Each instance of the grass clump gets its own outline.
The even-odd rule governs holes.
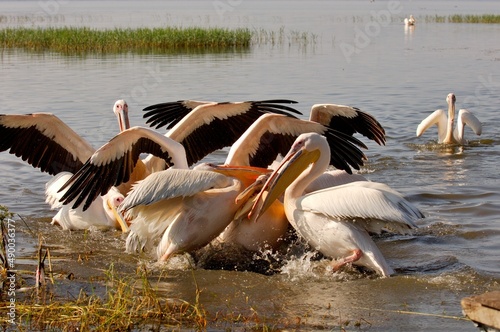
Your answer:
[[[232,30],[220,28],[152,28],[122,29],[118,28],[105,30],[100,30],[86,27],[36,28],[15,27],[0,29],[0,49],[17,48],[34,52],[54,52],[66,55],[99,54],[115,54],[131,52],[141,54],[212,53],[249,51],[251,44],[290,45],[298,45],[302,47],[317,44],[317,35],[297,31],[285,32],[285,28],[281,27],[278,31],[239,29]]]
[[[244,49],[249,47],[252,35],[248,29],[236,29],[232,30],[220,28],[182,28],[172,27],[162,28],[114,29],[100,30],[86,27],[40,28],[34,28],[17,27],[0,29],[0,45],[4,48],[21,48],[33,51],[52,51],[65,54],[96,53],[150,52],[159,53],[166,53],[178,51],[200,50],[205,51],[216,51],[232,49]]]
[[[489,15],[452,15],[448,17],[448,22],[455,23],[482,23],[491,24],[500,23],[500,15],[491,15],[487,14]]]
[[[0,221],[2,221],[6,219],[12,218],[14,214],[8,210],[8,208],[2,205],[0,205]]]
[[[157,326],[164,328],[179,328],[180,326],[189,327],[200,330],[206,326],[205,312],[199,303],[191,304],[185,301],[161,298],[152,287],[145,271],[139,271],[137,276],[119,276],[111,263],[109,269],[105,272],[106,294],[103,298],[94,294],[89,295],[82,290],[76,298],[66,301],[60,301],[54,300],[48,287],[44,289],[37,288],[32,290],[32,294],[23,301],[16,301],[16,323],[18,330],[48,330],[77,331],[125,331],[140,327]],[[0,315],[0,324],[6,326],[11,323],[6,315]],[[5,305],[0,305],[0,312],[8,309]]]
[[[453,14],[455,15],[443,16],[438,15],[430,16],[425,16],[425,22],[432,23],[475,23],[492,24],[496,24],[500,23],[500,15],[489,14],[477,15],[465,15]]]

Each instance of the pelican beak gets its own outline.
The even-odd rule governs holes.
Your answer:
[[[271,172],[270,170],[266,168],[247,166],[220,165],[212,165],[211,169],[216,172],[224,175],[236,178],[242,182],[245,188],[252,185],[260,175],[267,174]]]
[[[303,149],[296,151],[291,151],[283,160],[276,170],[272,173],[260,192],[255,201],[251,211],[248,215],[248,218],[253,221],[257,221],[260,216],[266,211],[277,198],[281,196],[288,186],[312,163],[318,160],[320,153],[319,149],[310,151]]]
[[[110,203],[110,200],[107,201],[108,206],[111,210],[117,221],[120,226],[123,233],[127,233],[129,232],[129,228],[126,222],[125,222],[120,214],[117,210],[114,204]]]
[[[234,219],[238,220],[244,217],[246,218],[251,210],[257,196],[260,191],[268,178],[269,174],[264,174],[260,176],[251,184],[244,190],[239,194],[235,200],[236,204],[243,202],[241,206],[235,214]]]
[[[261,175],[257,178],[257,179],[239,194],[235,200],[236,204],[242,201],[246,201],[250,198],[255,195],[255,193],[261,190],[269,177],[269,173]]]
[[[128,114],[128,105],[125,103],[115,112],[117,117],[120,130],[121,131],[123,131],[129,128],[130,128],[130,124]]]

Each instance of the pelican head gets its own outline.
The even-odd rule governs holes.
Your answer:
[[[288,187],[294,181],[307,169],[313,164],[322,159],[321,164],[328,164],[330,156],[326,154],[322,154],[321,151],[329,151],[328,143],[325,137],[315,133],[307,133],[299,136],[293,145],[291,149],[277,168],[271,175],[262,189],[254,204],[253,208],[248,217],[252,220],[257,220],[266,210]],[[298,188],[299,192],[306,188]]]
[[[128,232],[129,230],[128,226],[125,222],[122,217],[117,210],[120,205],[124,200],[124,196],[114,187],[112,187],[107,194],[103,196],[103,207],[106,214],[107,218],[113,222],[114,222],[116,228],[120,227],[124,233]]]
[[[120,129],[120,131],[123,131],[129,128],[130,128],[130,126],[128,114],[128,105],[125,100],[117,100],[114,105],[113,107],[113,111],[117,117]]]
[[[446,98],[446,101],[448,105],[448,116],[453,120],[454,120],[455,112],[455,108],[456,98],[454,94],[453,93],[449,93]]]

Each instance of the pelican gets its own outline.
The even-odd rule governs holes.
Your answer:
[[[436,110],[419,124],[416,131],[416,136],[419,137],[434,124],[438,126],[438,143],[449,144],[456,144],[463,145],[467,143],[464,136],[464,130],[466,125],[472,129],[476,135],[481,135],[482,131],[482,127],[481,123],[472,113],[465,109],[460,109],[458,113],[457,122],[455,129],[453,128],[455,116],[455,106],[456,98],[453,93],[449,93],[446,98],[448,106],[448,115],[444,110],[440,109]]]
[[[86,229],[91,226],[120,228],[126,231],[126,226],[116,212],[116,208],[125,196],[115,188],[111,188],[96,197],[96,201],[89,207],[88,211],[61,205],[59,201],[64,192],[58,194],[58,188],[71,177],[71,173],[76,172],[95,151],[90,144],[76,133],[55,115],[48,113],[34,113],[23,115],[0,115],[0,151],[6,151],[19,157],[34,167],[54,176],[46,185],[46,202],[54,209],[59,209],[58,213],[52,218],[52,224],[58,224],[64,229]],[[123,100],[117,100],[113,106],[113,110],[118,119],[120,130],[123,130],[129,126],[128,113],[128,104]]]
[[[314,104],[311,109],[309,121],[292,118],[276,114],[267,114],[260,117],[232,146],[225,161],[224,165],[228,165],[268,167],[280,155],[284,156],[288,151],[297,137],[302,133],[315,132],[326,136],[330,146],[331,154],[330,164],[343,170],[333,170],[325,173],[311,185],[311,189],[328,187],[354,181],[366,181],[366,178],[358,174],[351,174],[350,168],[339,163],[336,149],[338,132],[351,136],[355,133],[359,133],[381,145],[385,144],[385,131],[378,121],[369,114],[351,106],[332,104]],[[276,199],[260,218],[260,222],[256,223],[249,220],[246,215],[251,207],[253,194],[257,194],[263,184],[265,175],[237,197],[239,201],[245,201],[235,215],[234,219],[227,228],[218,238],[222,242],[235,243],[249,250],[256,251],[264,247],[277,248],[286,232],[289,224],[284,212],[283,203]],[[218,166],[217,170],[222,171],[225,166]]]
[[[405,18],[404,20],[404,24],[407,26],[411,26],[415,25],[416,21],[413,16],[413,14],[412,16],[411,14],[409,18]]]
[[[167,261],[173,254],[188,252],[201,248],[209,243],[221,233],[231,220],[240,205],[235,203],[235,199],[240,192],[266,170],[244,168],[240,169],[225,170],[226,175],[215,173],[209,165],[202,164],[192,169],[182,169],[170,168],[166,170],[153,173],[135,185],[130,193],[123,202],[120,209],[127,220],[131,220],[130,233],[127,238],[126,245],[126,251],[131,253],[152,248],[155,244],[158,261]]]
[[[145,108],[149,124],[157,129],[166,125],[169,131],[164,135],[182,144],[185,148],[186,162],[189,167],[210,153],[224,147],[232,145],[245,130],[261,115],[270,112],[293,116],[289,113],[302,114],[296,110],[280,103],[297,103],[290,100],[273,100],[219,103],[187,100],[153,105]],[[130,181],[130,174],[134,172],[140,154],[128,154],[133,145],[140,148],[136,141],[137,137],[131,140],[120,140],[122,145],[109,144],[106,148],[106,153],[100,151],[92,156],[64,185],[60,190],[67,189],[66,193],[62,198],[63,205],[72,202],[74,209],[84,202],[83,210],[87,209],[99,193],[105,193],[113,186],[118,186],[125,182]],[[144,166],[144,171],[140,180],[155,172],[164,170],[171,165],[168,159],[161,158],[152,153],[143,160]],[[118,173],[117,165],[121,165],[127,160],[127,167],[122,167]],[[133,156],[133,159],[124,159],[126,154]],[[109,178],[106,174],[113,174]]]
[[[264,213],[261,218],[261,222],[257,223],[250,221],[246,215],[251,208],[254,196],[258,194],[267,179],[268,172],[262,172],[262,174],[256,178],[254,182],[250,184],[239,193],[234,199],[237,208],[227,220],[226,227],[217,238],[219,242],[235,244],[247,250],[254,251],[259,251],[263,249],[277,249],[280,244],[283,243],[284,237],[288,229],[289,224],[285,214],[282,202],[276,200]],[[212,165],[214,171],[229,175],[234,166],[224,165]]]
[[[357,195],[366,193],[358,190],[360,184],[367,188],[374,186],[371,182],[363,181],[332,187],[304,194],[307,187],[327,169],[330,160],[329,145],[325,137],[316,133],[307,133],[299,136],[282,162],[269,178],[259,195],[268,194],[265,198],[259,196],[249,216],[250,220],[257,220],[270,204],[284,192],[284,205],[286,216],[294,228],[314,248],[327,256],[338,260],[332,263],[333,270],[337,270],[348,263],[363,266],[375,271],[382,276],[390,276],[394,272],[368,233],[378,233],[385,230],[406,234],[416,227],[414,220],[420,217],[419,211],[415,211],[409,206],[402,212],[399,206],[400,198],[394,192],[377,189],[369,200],[358,200]],[[371,207],[367,210],[364,205],[370,200]],[[348,187],[356,184],[355,188]],[[368,210],[370,215],[364,214]]]

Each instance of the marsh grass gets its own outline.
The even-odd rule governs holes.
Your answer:
[[[9,218],[12,218],[14,214],[8,210],[8,208],[2,205],[0,205],[0,221],[2,221]]]
[[[16,301],[16,317],[17,329],[21,331],[46,330],[69,331],[123,331],[138,328],[160,326],[167,329],[186,327],[200,330],[206,327],[206,314],[199,301],[200,289],[196,288],[196,300],[194,304],[179,300],[167,299],[158,295],[151,285],[147,273],[143,270],[138,272],[136,276],[123,276],[117,273],[112,264],[105,273],[106,295],[102,297],[95,294],[88,294],[82,290],[76,298],[64,300],[55,300],[50,284],[41,288],[33,288],[28,291],[23,301]],[[1,315],[0,320],[0,325],[7,326],[9,323],[6,315]],[[0,312],[6,309],[5,305],[1,305]]]
[[[277,31],[258,29],[251,31],[247,29],[236,29],[232,30],[219,28],[160,28],[118,29],[100,30],[88,28],[73,28],[69,27],[59,28],[30,28],[18,27],[0,29],[0,48],[8,49],[17,48],[35,52],[54,52],[69,55],[92,54],[115,54],[128,52],[141,54],[152,53],[156,54],[187,53],[216,53],[245,51],[249,50],[251,45],[262,44],[274,46],[281,45],[298,45],[302,47],[317,44],[317,35],[311,33],[296,31],[287,32],[283,26]]]
[[[473,23],[494,24],[500,24],[500,15],[487,14],[479,15],[461,15],[455,14],[453,15],[444,16],[436,15],[428,15],[424,17],[424,21],[428,23]]]
[[[105,296],[99,296],[95,294],[89,294],[82,289],[77,296],[65,299],[58,299],[54,292],[54,284],[49,283],[45,286],[40,288],[33,287],[27,290],[18,291],[16,306],[16,331],[105,331],[182,330],[203,331],[210,327],[230,331],[243,329],[250,331],[279,331],[274,326],[262,321],[262,317],[255,311],[250,309],[247,315],[230,310],[210,314],[205,310],[200,298],[202,292],[195,279],[195,290],[194,304],[183,300],[163,297],[152,284],[157,277],[148,274],[145,269],[139,269],[136,275],[120,275],[111,264],[109,268],[105,273],[104,282],[106,286]],[[0,326],[7,327],[11,325],[6,314],[8,309],[7,302],[1,302],[0,307]],[[19,294],[24,294],[21,301]]]
[[[29,28],[19,27],[17,28],[5,28],[0,30],[0,44],[2,48],[20,48],[36,52],[49,51],[65,54],[99,53],[124,53],[129,52],[146,53],[163,53],[189,51],[213,51],[247,49],[250,44],[252,33],[247,29],[236,29],[232,30],[220,28],[180,28],[174,27],[160,28],[116,29],[100,30],[86,27],[78,28],[74,27],[52,28]]]
[[[149,271],[146,263],[140,264],[135,272],[123,271],[112,263],[107,266],[101,274],[93,275],[88,279],[73,279],[66,272],[61,273],[61,262],[56,258],[56,272],[54,273],[51,255],[45,238],[39,232],[37,257],[30,257],[37,262],[37,266],[16,264],[15,277],[15,318],[7,314],[12,313],[9,283],[0,283],[0,330],[13,331],[99,331],[187,330],[200,331],[206,330],[209,324],[222,325],[228,332],[233,326],[249,328],[250,330],[271,331],[267,324],[261,322],[260,318],[254,311],[250,314],[242,314],[235,312],[215,312],[210,314],[205,310],[201,296],[202,292],[193,273],[194,286],[189,301],[183,299],[165,295],[160,286],[163,282],[165,271],[159,270]],[[2,267],[2,281],[5,273],[14,273],[10,266]],[[5,215],[12,216],[6,208],[2,210]],[[4,220],[0,220],[0,226],[4,224]],[[5,249],[0,254],[5,255]]]

